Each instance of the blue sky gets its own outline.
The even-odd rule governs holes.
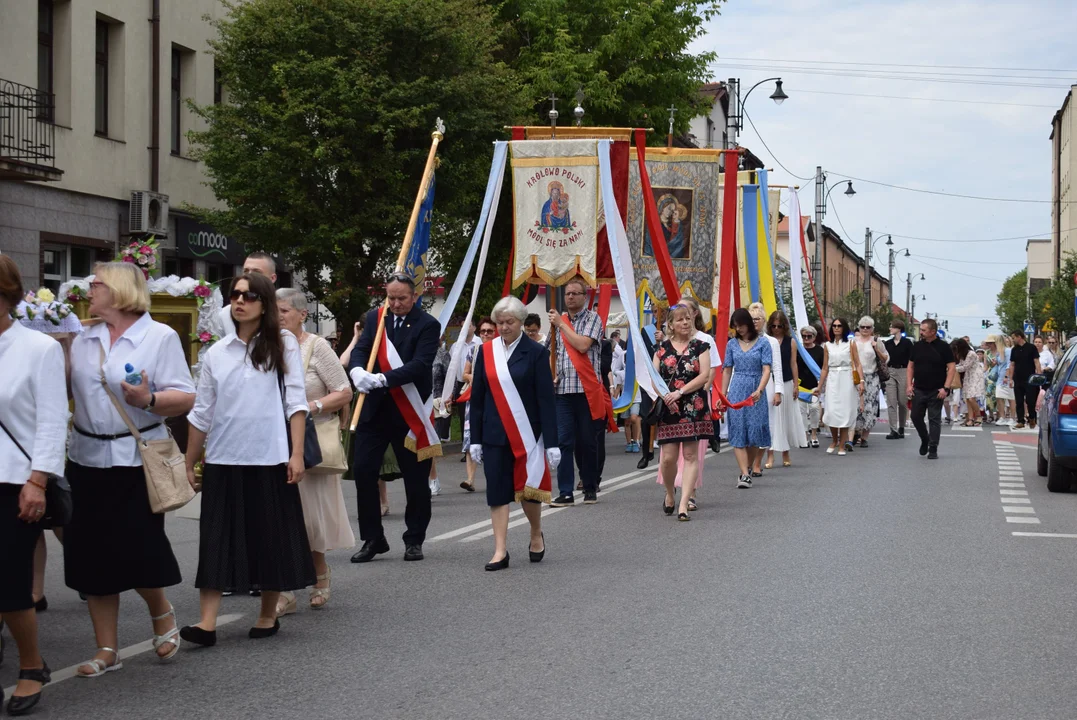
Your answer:
[[[993,202],[940,197],[854,182],[857,195],[847,199],[839,188],[831,194],[826,222],[862,253],[865,231],[940,240],[975,240],[961,244],[894,236],[895,248],[908,247],[913,256],[897,260],[894,296],[904,306],[906,274],[923,272],[927,279],[914,283],[918,316],[928,311],[950,320],[951,333],[982,339],[981,318],[996,320],[993,307],[1003,279],[1025,266],[1025,241],[981,242],[989,238],[1050,236],[1050,157],[1050,120],[1077,78],[1077,2],[1044,0],[1027,2],[931,2],[924,0],[888,0],[884,2],[839,2],[832,0],[729,0],[693,49],[717,51],[714,79],[741,78],[743,91],[766,77],[781,75],[788,100],[779,107],[768,99],[773,84],[763,85],[752,94],[745,108],[774,156],[769,153],[747,121],[739,140],[775,170],[773,181],[801,185],[801,207],[814,207],[814,184],[791,177],[773,158],[797,175],[810,178],[821,164],[833,183],[845,175],[916,188],[979,196],[1030,199],[1038,203]],[[982,84],[930,83],[928,73],[912,81],[793,73],[795,66],[778,60],[821,62],[967,66],[1024,69],[996,71],[949,68],[945,72],[987,76],[962,78]],[[835,69],[880,70],[931,73],[933,68],[831,66]],[[876,245],[875,270],[887,275],[885,239]],[[1007,82],[1063,86],[1046,88],[1008,87]],[[871,97],[867,95],[926,98],[932,101]],[[782,71],[738,66],[783,66]],[[1005,74],[1049,79],[1004,79]]]

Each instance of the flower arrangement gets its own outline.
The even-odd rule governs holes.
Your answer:
[[[213,286],[208,283],[203,279],[199,279],[198,283],[192,290],[193,295],[196,297],[198,307],[201,308],[204,303],[212,294],[213,290]]]
[[[42,287],[35,293],[27,293],[22,302],[11,311],[12,318],[21,322],[27,326],[45,332],[78,332],[81,328],[81,324],[73,313],[73,307],[69,302],[59,301],[50,289]]]
[[[220,338],[217,334],[213,334],[207,330],[203,330],[190,333],[190,338],[192,341],[207,345],[217,342]]]
[[[157,266],[157,252],[160,246],[153,235],[145,240],[134,240],[125,248],[121,251],[115,260],[137,265],[148,279]]]

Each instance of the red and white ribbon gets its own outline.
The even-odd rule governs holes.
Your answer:
[[[419,461],[443,455],[440,440],[430,420],[433,410],[433,396],[424,404],[413,382],[402,386],[389,388],[390,395],[410,429],[405,441],[405,447],[415,452]],[[378,351],[378,361],[381,368],[398,369],[404,364],[386,332]],[[384,313],[384,307],[379,312]]]

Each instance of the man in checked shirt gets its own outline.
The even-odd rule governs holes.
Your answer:
[[[583,485],[585,504],[596,504],[598,490],[597,445],[599,428],[605,423],[605,418],[593,421],[583,385],[565,346],[570,345],[587,359],[596,381],[600,383],[600,340],[602,336],[602,324],[598,313],[585,309],[588,286],[582,278],[576,277],[564,285],[564,302],[569,323],[565,322],[563,316],[553,310],[549,311],[550,332],[547,345],[555,339],[557,373],[555,388],[559,434],[559,445],[563,460],[557,468],[558,496],[551,503],[555,508],[574,505],[575,469],[571,460],[574,454]]]

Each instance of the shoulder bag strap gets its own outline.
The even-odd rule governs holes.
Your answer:
[[[100,363],[99,367],[101,384],[119,414],[138,444],[143,442],[141,434],[128,415],[117,398],[112,391],[107,383],[103,367],[105,360],[105,355],[103,345],[99,346],[100,358]]]
[[[32,462],[32,458],[18,441],[14,437],[12,433],[7,429],[2,420],[0,420],[0,429],[2,429],[12,441],[15,445],[26,458],[27,460]]]
[[[308,370],[309,366],[318,337],[313,337],[307,350],[304,355],[303,362],[304,373]]]

